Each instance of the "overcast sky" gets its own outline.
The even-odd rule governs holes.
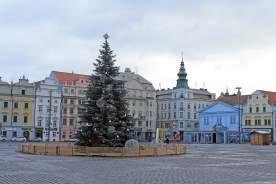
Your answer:
[[[153,1],[147,0],[120,0],[98,0],[0,0],[0,76],[6,81],[15,81],[24,74],[32,81],[43,79],[53,70],[90,74],[93,69],[92,64],[97,56],[100,47],[103,41],[102,34],[107,33],[111,36],[110,43],[117,56],[118,63],[123,71],[126,66],[140,74],[153,83],[156,88],[171,88],[175,86],[181,59],[181,52],[183,52],[190,88],[206,87],[210,91],[218,94],[228,88],[230,92],[236,92],[235,87],[239,86],[243,87],[243,93],[252,93],[255,89],[260,89],[276,91],[276,0],[157,0]]]

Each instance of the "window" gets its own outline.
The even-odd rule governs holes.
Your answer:
[[[161,108],[163,111],[163,104],[161,104]]]
[[[132,116],[134,117],[136,113],[136,111],[134,109],[132,112]]]
[[[54,106],[54,112],[57,113],[58,109],[58,107],[56,106]]]
[[[141,127],[142,125],[142,121],[138,121],[138,126]]]
[[[53,137],[56,137],[56,132],[53,132]]]
[[[255,120],[255,126],[261,126],[261,120]]]
[[[222,118],[221,117],[217,117],[217,123],[220,124],[222,123]]]
[[[25,110],[26,109],[30,108],[28,106],[30,105],[27,103],[25,103],[24,106]]]
[[[187,119],[188,119],[192,118],[190,116],[190,112],[188,112],[187,115]]]
[[[251,126],[251,120],[245,120],[245,125],[247,126]]]
[[[22,90],[21,93],[23,95],[25,95],[25,90]]]
[[[69,103],[67,102],[67,98],[64,98],[64,104],[65,104]]]
[[[178,108],[177,107],[176,103],[174,103],[174,109]]]
[[[13,122],[16,123],[17,123],[18,116],[17,118],[17,116],[13,116]]]
[[[206,117],[204,119],[204,125],[208,126],[209,124],[209,119],[210,118]]]
[[[57,126],[57,120],[53,120],[53,127],[56,128]]]
[[[250,107],[249,110],[250,113],[252,113],[252,107]]]
[[[232,124],[236,124],[236,116],[231,116],[230,123]]]
[[[180,122],[180,128],[184,128],[184,123],[182,122]]]
[[[149,123],[148,125],[148,121],[146,121],[146,127],[148,127]]]
[[[24,121],[23,121],[25,124],[28,123],[28,116],[24,116]]]
[[[271,120],[270,119],[266,119],[265,122],[265,126],[271,126]]]
[[[50,123],[50,119],[48,118],[46,118],[46,127],[49,127]]]
[[[73,114],[74,113],[74,109],[72,108],[70,108],[70,114]]]
[[[50,112],[50,106],[47,106],[47,112]]]
[[[15,130],[12,135],[13,137],[17,137],[17,132]]]
[[[181,102],[180,105],[180,109],[182,112],[184,108],[183,107],[183,102]]]
[[[74,120],[72,119],[69,120],[69,125],[72,126],[73,126],[73,124]]]
[[[195,112],[194,114],[194,118],[196,121],[197,117],[197,114]]]
[[[43,106],[41,105],[39,105],[39,107],[38,111],[41,112],[43,111]]]
[[[176,119],[176,112],[174,112],[174,119]]]
[[[180,112],[180,118],[183,118],[183,112]]]
[[[256,111],[258,114],[259,111],[259,107],[256,107]]]
[[[15,102],[14,105],[14,109],[18,109],[18,102]]]
[[[74,104],[74,99],[70,99],[70,104],[74,105],[72,104]]]
[[[150,117],[152,117],[153,113],[152,115],[152,111],[150,111]]]
[[[187,108],[190,109],[190,105],[189,103]]]
[[[67,114],[67,108],[64,108],[63,111],[64,114]]]
[[[7,115],[3,115],[3,122],[6,123],[7,121]]]
[[[75,90],[73,89],[71,89],[71,94],[74,94]]]
[[[8,108],[8,102],[4,102],[4,108]]]
[[[68,93],[68,88],[65,88],[64,91],[65,94]]]
[[[38,121],[38,127],[41,127],[42,125],[42,120],[40,118]]]
[[[263,108],[263,112],[266,112],[266,107],[264,106]]]
[[[67,125],[67,120],[65,119],[63,119],[63,125]]]

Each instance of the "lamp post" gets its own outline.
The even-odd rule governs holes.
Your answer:
[[[239,121],[239,125],[238,123],[239,129],[238,130],[239,140],[239,144],[241,144],[241,108],[240,101],[241,91],[239,91],[243,88],[239,87],[236,87],[236,88],[238,91],[237,96],[238,94],[238,101],[239,109],[238,107],[239,111],[238,115]]]
[[[52,120],[51,122],[52,116],[52,111],[51,113],[52,109],[52,90],[49,90],[50,99],[49,102],[49,110],[48,108],[49,112],[49,116],[48,129],[48,137],[47,141],[50,142],[50,138],[51,128],[51,124]]]

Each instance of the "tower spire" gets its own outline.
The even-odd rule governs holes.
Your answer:
[[[183,56],[183,52],[182,51],[182,56],[180,68],[179,70],[177,84],[176,89],[181,88],[189,89],[187,77],[187,75],[184,64]]]

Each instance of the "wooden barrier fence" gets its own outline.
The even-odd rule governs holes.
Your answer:
[[[145,145],[141,144],[139,147],[139,149],[133,150],[122,147],[116,147],[118,148],[110,147],[88,147],[78,146],[68,143],[49,144],[47,143],[26,143],[18,145],[17,151],[19,152],[32,154],[39,155],[43,155],[66,156],[96,156],[119,157],[128,157],[151,156],[177,155],[186,154],[186,146],[181,144],[158,145],[158,146]]]

